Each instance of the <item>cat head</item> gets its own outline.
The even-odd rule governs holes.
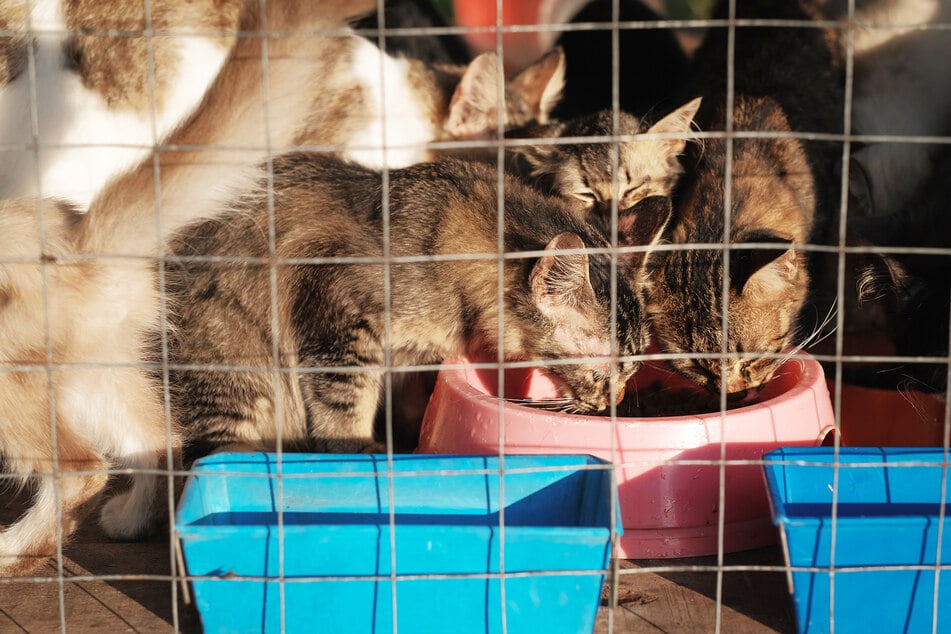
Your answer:
[[[775,248],[730,249],[730,270],[724,307],[723,283],[724,259],[720,246],[668,252],[657,258],[661,262],[652,281],[648,310],[654,332],[660,345],[666,352],[696,355],[717,355],[724,351],[731,356],[725,360],[701,356],[674,359],[670,362],[676,370],[712,392],[719,394],[724,382],[729,400],[740,401],[755,396],[758,389],[770,380],[784,360],[782,356],[796,344],[798,314],[804,302],[807,272],[803,254],[792,248],[791,243],[778,236],[765,233],[747,238],[743,241],[776,244]],[[726,340],[723,339],[723,310],[727,311]]]
[[[709,138],[698,165],[678,191],[674,227],[669,236],[674,245],[699,245],[681,249],[672,248],[652,259],[652,285],[649,297],[649,312],[656,339],[665,352],[691,356],[670,361],[675,369],[718,395],[723,387],[732,400],[743,402],[756,396],[758,389],[771,379],[792,349],[801,344],[799,325],[810,283],[806,252],[793,247],[810,241],[815,207],[814,181],[801,143],[794,138],[734,139],[730,195],[729,268],[724,253],[727,143]],[[761,117],[769,109],[759,104],[752,112]],[[711,356],[727,354],[722,361]]]
[[[604,217],[610,214],[612,200],[616,200],[618,209],[623,210],[650,196],[669,196],[683,170],[678,158],[684,151],[701,99],[697,98],[673,111],[652,125],[647,125],[628,113],[618,112],[617,134],[622,136],[651,135],[676,135],[669,138],[657,137],[638,138],[617,144],[595,142],[572,144],[554,144],[523,146],[513,152],[524,160],[532,177],[544,180],[554,193],[577,202],[587,210]],[[565,122],[536,127],[525,134],[535,137],[614,137],[614,119],[612,111],[606,110]],[[615,146],[618,150],[616,178],[614,168]]]
[[[573,413],[593,413],[603,411],[610,406],[613,384],[616,404],[623,400],[625,384],[641,363],[630,358],[643,353],[649,342],[642,297],[646,251],[619,254],[618,258],[616,307],[611,305],[611,258],[603,254],[588,254],[584,240],[578,234],[566,232],[558,235],[547,244],[545,253],[532,267],[528,280],[533,311],[527,317],[532,324],[530,334],[523,338],[524,353],[530,358],[559,361],[546,366],[545,371],[560,387],[564,399],[557,404],[541,402],[540,406],[553,406]],[[618,221],[627,242],[645,246],[656,244],[671,214],[670,200],[654,197],[644,201],[633,210],[623,213]],[[615,340],[619,361],[612,364]]]
[[[448,116],[444,125],[444,132],[449,139],[491,139],[496,137],[498,130],[500,101],[498,91],[499,60],[494,52],[480,54],[465,69],[451,97]],[[544,124],[548,122],[550,113],[560,99],[564,85],[565,60],[563,50],[556,48],[514,76],[505,79],[503,102],[505,108],[501,122],[505,128],[524,126],[534,122]]]

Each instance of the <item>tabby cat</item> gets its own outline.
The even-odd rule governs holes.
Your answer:
[[[677,198],[669,240],[675,244],[701,245],[667,252],[656,261],[649,311],[659,344],[667,352],[695,355],[671,361],[675,369],[719,394],[722,387],[731,399],[751,398],[773,375],[789,351],[804,343],[804,317],[810,293],[810,257],[799,245],[824,241],[825,222],[840,200],[834,172],[842,150],[838,142],[810,141],[780,136],[788,132],[841,133],[843,124],[843,76],[833,32],[825,28],[737,26],[735,32],[733,130],[777,134],[769,136],[706,139],[702,151],[694,152]],[[713,27],[697,53],[691,92],[704,96],[697,122],[705,132],[727,130],[726,58],[728,34],[726,27]],[[762,0],[737,4],[737,17],[808,20],[815,14],[795,2]],[[724,0],[715,16],[725,19],[729,3]],[[725,202],[728,184],[730,199],[728,229]],[[726,272],[725,253],[729,253],[729,276]],[[725,240],[732,247],[727,251],[721,246]]]
[[[694,117],[701,103],[698,97],[651,124],[622,111],[618,115],[616,136],[613,113],[607,110],[567,121],[529,127],[522,136],[559,138],[580,137],[601,137],[649,135],[680,135],[668,138],[635,138],[617,143],[595,142],[515,146],[512,151],[517,165],[522,158],[526,164],[524,171],[539,186],[575,202],[588,214],[610,225],[612,200],[617,200],[617,210],[628,209],[644,198],[652,196],[670,196],[683,169],[678,157],[684,152]]]
[[[280,157],[274,163],[274,249],[268,248],[270,219],[266,187],[246,196],[234,205],[233,211],[185,230],[171,243],[176,257],[166,273],[172,305],[168,360],[174,365],[211,366],[200,370],[175,370],[171,376],[173,410],[184,426],[193,455],[220,446],[273,450],[279,438],[286,448],[343,452],[383,450],[372,430],[386,367],[431,364],[480,350],[501,348],[507,359],[557,361],[546,370],[563,388],[563,408],[593,413],[607,408],[639,364],[635,358],[647,345],[641,294],[644,252],[620,256],[616,306],[612,306],[610,256],[576,250],[609,246],[597,228],[577,218],[560,198],[546,196],[509,177],[504,180],[504,261],[498,251],[498,173],[483,163],[447,159],[389,172],[385,212],[381,174],[320,154],[295,153]],[[630,243],[652,246],[669,218],[670,202],[655,196],[619,218],[620,231]],[[616,337],[612,337],[611,314],[616,307]],[[500,274],[505,292],[499,306]]]

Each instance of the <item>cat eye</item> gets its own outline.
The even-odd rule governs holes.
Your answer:
[[[584,190],[580,191],[577,191],[573,193],[575,197],[589,204],[595,204],[599,202],[598,198],[595,193],[589,190]]]
[[[630,196],[636,193],[640,190],[644,188],[650,181],[650,177],[645,177],[642,181],[635,185],[628,187],[623,193],[620,200],[625,200]]]

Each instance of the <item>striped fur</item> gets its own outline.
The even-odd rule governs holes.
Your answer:
[[[579,359],[577,364],[550,366],[547,371],[563,386],[565,398],[577,412],[605,410],[614,384],[619,395],[647,342],[641,296],[641,260],[621,259],[617,301],[617,354],[622,355],[612,384],[610,261],[606,255],[567,254],[504,260],[504,308],[498,305],[497,214],[497,172],[484,164],[447,160],[389,172],[389,256],[451,256],[441,261],[390,264],[388,287],[384,287],[385,271],[381,263],[278,264],[275,258],[382,257],[384,253],[381,176],[374,172],[318,154],[291,154],[275,163],[274,188],[275,253],[268,249],[268,206],[264,189],[248,195],[228,214],[184,231],[173,244],[177,256],[226,256],[252,258],[252,262],[224,263],[182,261],[169,270],[174,308],[170,354],[172,363],[213,367],[174,373],[173,404],[197,452],[222,444],[273,450],[279,437],[288,448],[334,451],[380,450],[379,438],[373,437],[373,422],[380,400],[387,348],[393,365],[429,364],[479,350],[501,348],[508,358],[530,360]],[[544,196],[508,177],[505,181],[505,252],[608,246],[598,229],[576,218],[560,199]],[[647,245],[656,240],[670,213],[669,201],[655,199],[627,218]],[[272,295],[272,262],[277,287]],[[488,259],[463,259],[480,253]],[[505,330],[499,341],[499,319]]]

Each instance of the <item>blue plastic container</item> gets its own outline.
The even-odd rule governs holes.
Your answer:
[[[951,632],[951,569],[939,570],[937,545],[942,524],[940,565],[951,565],[951,520],[940,521],[942,484],[950,474],[941,449],[841,448],[838,457],[838,492],[834,560],[831,549],[834,448],[783,448],[764,455],[765,471],[775,521],[791,571],[790,582],[799,632],[830,632],[830,597],[835,632],[932,632],[933,617],[937,600],[937,632]],[[830,574],[830,564],[834,561],[834,574]],[[945,504],[951,499],[945,490]]]
[[[196,462],[175,517],[189,575],[204,577],[191,582],[205,632],[394,632],[394,620],[400,632],[503,632],[503,614],[507,633],[591,632],[611,551],[611,506],[617,507],[609,464],[589,456],[507,456],[504,475],[500,477],[498,457],[394,455],[389,477],[386,455],[284,454],[279,466],[275,454],[231,454],[214,455]],[[623,523],[616,514],[614,528],[619,534]],[[396,523],[391,531],[390,498]],[[499,524],[504,506],[504,533]],[[504,563],[504,588],[499,576]],[[283,509],[280,529],[277,509]],[[278,582],[283,562],[283,582]]]

